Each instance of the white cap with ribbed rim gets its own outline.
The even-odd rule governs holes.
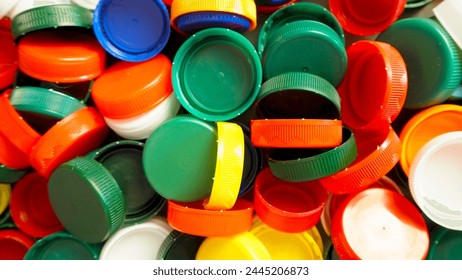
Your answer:
[[[462,1],[458,0],[444,0],[434,8],[433,7],[433,12],[436,17],[441,24],[446,30],[461,49],[462,49],[462,25],[460,21],[462,17]]]

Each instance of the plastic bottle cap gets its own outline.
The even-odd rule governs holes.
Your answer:
[[[410,18],[400,20],[395,23],[377,37],[377,41],[387,42],[397,49],[402,56],[406,64],[407,69],[409,86],[404,108],[415,109],[424,108],[444,102],[454,91],[459,85],[462,77],[461,72],[461,64],[458,49],[450,36],[439,23],[431,19],[423,18]]]
[[[15,74],[18,68],[18,52],[17,47],[14,42],[10,27],[10,20],[5,18],[2,20],[0,15],[0,21],[5,23],[5,28],[1,27],[0,30],[0,90],[9,86],[14,83]],[[9,0],[5,1],[9,3]],[[4,1],[2,2],[1,6]]]
[[[16,178],[19,179],[26,169],[30,166],[28,156],[22,152],[8,139],[3,136],[0,129],[0,182],[7,183],[14,183]]]
[[[57,2],[51,5],[36,4],[41,1],[22,0],[18,3],[25,2],[18,6],[11,12],[15,15],[9,15],[13,19],[12,24],[12,32],[15,39],[32,32],[44,29],[48,29],[60,27],[79,27],[83,30],[92,28],[92,12],[86,9],[75,5],[67,4],[62,4],[63,1],[54,1]]]
[[[202,201],[189,202],[189,203],[176,202],[169,200],[168,203],[168,214],[167,218],[170,225],[174,229],[188,234],[207,237],[214,236],[225,236],[237,234],[249,230],[252,224],[253,210],[253,203],[238,198],[233,208],[229,210],[220,211],[204,209]]]
[[[429,246],[429,236],[426,224],[418,209],[408,199],[394,191],[381,188],[371,188],[350,196],[345,201],[335,214],[332,223],[332,240],[335,248],[341,259],[362,259],[366,260],[383,259],[395,260],[412,259],[425,259]]]
[[[340,145],[342,141],[342,120],[301,119],[265,119],[263,120],[251,120],[251,134],[252,144],[258,147],[279,148],[331,148]]]
[[[14,108],[9,101],[9,97],[11,93],[10,89],[4,92],[0,97],[0,136],[4,138],[7,141],[12,143],[12,144],[17,150],[16,156],[20,157],[21,159],[28,156],[31,151],[33,146],[38,142],[41,137],[34,129],[30,127]]]
[[[4,17],[8,14],[10,10],[12,10],[15,5],[20,1],[18,0],[2,0],[0,4],[0,19]]]
[[[358,154],[357,145],[354,135],[349,129],[345,128],[343,132],[342,144],[332,149],[274,149],[269,152],[268,159],[268,164],[271,171],[274,176],[282,180],[290,182],[302,182],[311,181],[326,177],[337,173],[346,168],[356,160]]]
[[[400,136],[403,148],[401,154],[400,165],[405,174],[409,175],[410,166],[413,162],[416,155],[425,144],[436,136],[449,132],[462,130],[462,106],[447,104],[442,105],[437,105],[426,109],[413,116],[406,124],[401,131]]]
[[[318,4],[306,2],[300,2],[298,3],[290,4],[274,11],[267,19],[262,26],[258,39],[258,51],[261,56],[268,44],[268,39],[272,37],[272,33],[282,27],[289,23],[301,20],[313,20],[324,24],[332,28],[338,35],[343,43],[345,42],[343,29],[338,21],[332,13],[324,7]],[[263,7],[258,7],[259,11],[261,11]]]
[[[144,145],[142,142],[127,140],[124,140],[111,143],[87,155],[102,164],[117,181],[124,195],[126,207],[126,211],[125,224],[139,223],[149,219],[160,211],[165,204],[165,199],[154,191],[147,179],[142,166],[142,156]]]
[[[250,41],[242,35],[232,30],[220,28],[209,28],[193,35],[183,43],[175,55],[172,72],[172,80],[174,91],[183,107],[191,114],[201,119],[215,121],[225,121],[237,117],[249,108],[255,100],[261,87],[262,75],[261,63],[259,57]]]
[[[165,220],[164,218],[156,217],[146,222],[121,229],[107,240],[102,249],[100,259],[105,260],[157,260],[157,255],[164,239],[169,235],[172,229]]]
[[[92,89],[92,97],[96,105],[104,117],[112,119],[128,119],[148,112],[157,106],[163,101],[170,96],[173,90],[171,83],[171,71],[172,65],[170,59],[162,53],[153,58],[143,62],[132,63],[124,61],[117,62],[106,70],[94,83]]]
[[[162,244],[160,250],[159,248],[157,259],[162,260],[195,260],[196,255],[199,248],[205,238],[199,236],[195,236],[179,232],[174,230],[165,239]]]
[[[93,18],[93,30],[98,40],[108,53],[119,59],[126,61],[136,62],[148,60],[154,57],[161,52],[167,43],[170,35],[170,19],[168,11],[164,3],[160,0],[143,0],[139,1],[125,0],[100,0],[94,11]]]
[[[428,260],[462,260],[462,252],[458,249],[462,244],[462,231],[456,231],[441,227],[438,227],[431,232],[431,237],[430,248],[427,257]]]
[[[35,240],[31,237],[20,231],[15,229],[2,229],[0,232],[0,260],[22,260],[24,256],[31,246],[34,244]]]
[[[424,6],[432,2],[434,0],[407,0],[405,7],[407,9],[419,8]]]
[[[176,115],[180,109],[180,105],[173,91],[168,97],[155,107],[149,111],[140,115],[126,119],[118,119],[104,118],[108,126],[122,138],[136,140],[142,140],[148,138],[152,133],[155,130],[162,124]]]
[[[91,107],[86,107],[76,111],[57,123],[45,133],[32,149],[30,155],[30,162],[40,175],[47,177],[61,164],[77,156],[82,156],[95,149],[101,145],[108,135],[109,129],[101,116],[95,108]]]
[[[250,137],[250,130],[248,126],[244,124],[237,122],[242,128],[244,133],[245,148],[244,157],[244,167],[241,184],[238,197],[242,197],[253,188],[254,181],[256,177],[258,172],[262,169],[263,163],[263,156],[261,150],[257,148],[251,143]]]
[[[462,230],[462,222],[461,192],[458,186],[462,177],[458,167],[460,162],[462,137],[462,131],[455,131],[446,133],[435,137],[424,145],[417,154],[411,166],[409,177],[409,188],[415,201],[422,211],[434,222],[444,227],[455,230]]]
[[[441,2],[437,6],[433,8],[433,12],[436,17],[441,24],[460,48],[462,49],[462,29],[460,25],[457,20],[462,16],[462,2],[455,0],[446,0]]]
[[[101,245],[91,244],[86,243],[66,232],[58,232],[40,239],[30,248],[24,257],[25,260],[97,260],[101,249]]]
[[[147,140],[145,146],[143,153],[143,167],[148,180],[156,191],[165,198],[180,201],[194,201],[202,199],[210,195],[216,165],[217,151],[217,129],[213,124],[192,117],[184,116],[178,116],[169,120],[156,129]],[[178,155],[173,158],[172,155]]]
[[[196,256],[196,260],[270,260],[271,256],[261,241],[253,234],[249,232],[244,232],[242,233],[230,236],[216,237],[209,237],[205,239],[199,248]]]
[[[341,98],[342,118],[346,125],[354,129],[368,129],[380,127],[388,127],[395,119],[401,110],[406,98],[408,85],[407,81],[408,79],[405,62],[397,50],[392,46],[386,43],[365,40],[356,42],[347,49],[348,61],[348,67],[344,78],[338,89],[339,94]]]
[[[217,157],[214,177],[210,197],[205,201],[204,206],[205,209],[214,210],[226,210],[231,209],[234,205],[238,196],[243,174],[244,164],[244,158],[245,146],[243,130],[238,124],[225,122],[217,122]]]
[[[7,183],[0,183],[0,215],[7,209],[10,201],[11,193],[11,185]]]
[[[249,232],[253,234],[261,241],[267,250],[272,260],[323,260],[322,252],[318,245],[308,231],[297,233],[287,233],[276,230],[261,222],[255,224]]]
[[[279,5],[259,5],[256,1],[257,5],[257,12],[265,14],[271,14],[283,8],[292,4],[296,3],[299,0],[290,0],[285,3],[283,3]]]
[[[263,70],[265,79],[269,79],[284,73],[291,72],[304,72],[313,74],[321,77],[325,79],[335,87],[339,85],[343,78],[347,67],[347,56],[345,48],[341,39],[335,31],[327,25],[317,21],[309,20],[298,20],[298,21],[287,23],[271,33],[262,55]],[[293,50],[305,50],[298,52]]]
[[[99,243],[104,241],[122,226],[126,213],[125,204],[123,194],[117,182],[109,172],[99,163],[89,158],[81,157],[77,157],[59,166],[52,174],[49,180],[48,187],[49,196],[51,204],[60,222],[64,225],[65,229],[78,238],[85,242],[94,243]]]
[[[376,34],[386,29],[400,17],[404,10],[406,4],[406,0],[392,0],[394,1],[385,0],[367,1],[369,0],[357,1],[329,0],[329,6],[331,11],[337,18],[345,31],[358,36],[368,36]]]
[[[396,164],[399,160],[401,152],[401,142],[393,129],[390,127],[385,130],[357,132],[355,135],[358,149],[358,156],[354,162],[346,168],[331,176],[320,179],[321,184],[329,191],[335,194],[344,194],[359,191],[369,186],[387,174]]]
[[[71,2],[75,4],[80,6],[89,10],[95,10],[97,5],[100,0],[71,0]]]
[[[71,96],[52,89],[47,89],[39,87],[33,87],[26,86],[22,87],[15,87],[12,91],[9,98],[11,104],[17,111],[33,113],[58,119],[62,119],[76,111],[85,107],[85,104],[77,99]]]
[[[293,183],[280,180],[272,175],[270,169],[266,168],[259,173],[255,182],[255,191],[254,196],[255,210],[260,219],[266,224],[277,230],[290,233],[295,233],[309,230],[317,224],[320,218],[325,203],[327,199],[327,192],[317,181],[298,183]]]
[[[268,80],[262,85],[260,93],[255,103],[256,111],[257,115],[262,118],[275,119],[340,119],[340,98],[335,88],[326,80],[318,76],[308,73],[292,72],[279,75]]]
[[[60,231],[63,229],[50,204],[47,191],[47,180],[35,172],[32,172],[23,177],[16,183],[11,195],[10,210],[12,219],[19,229],[31,236],[41,238],[53,233]]]
[[[257,25],[257,14],[255,2],[250,0],[213,1],[193,0],[175,0],[171,6],[171,25],[178,31],[188,33],[192,33],[206,28],[219,27],[233,29],[242,32],[254,30]]]
[[[19,58],[19,67],[22,72],[34,78],[45,81],[53,82],[72,83],[86,81],[94,79],[104,71],[106,58],[104,50],[93,36],[73,30],[45,30],[35,32],[26,36],[20,41],[18,46]]]

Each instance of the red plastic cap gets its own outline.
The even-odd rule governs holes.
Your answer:
[[[15,185],[12,191],[10,206],[11,217],[16,225],[25,233],[31,236],[41,238],[53,233],[63,230],[63,228],[51,206],[48,196],[47,180],[35,172],[32,172],[20,179]]]
[[[33,238],[27,235],[19,230],[13,229],[4,229],[0,231],[0,260],[22,260],[29,249],[36,242]]]
[[[3,89],[13,84],[16,72],[18,68],[18,51],[16,46],[14,43],[14,39],[12,34],[10,26],[11,22],[8,18],[0,19],[0,89]]]
[[[346,32],[360,36],[368,36],[380,33],[396,21],[403,12],[407,1],[405,0],[329,0],[329,6],[331,11],[336,17]]]
[[[317,224],[319,220],[328,197],[327,191],[316,181],[298,183],[286,182],[279,179],[273,176],[269,168],[267,168],[258,173],[255,183],[254,203],[256,213],[265,224],[277,230],[290,233],[302,232],[310,229]]]

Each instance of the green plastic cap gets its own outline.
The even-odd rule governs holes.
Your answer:
[[[125,203],[122,191],[115,179],[103,165],[92,159],[85,157],[77,157],[61,165],[54,171],[50,177],[48,185],[49,198],[52,206],[58,218],[65,228],[70,233],[85,242],[92,243],[99,243],[104,241],[122,226],[125,216]]]
[[[163,242],[159,250],[158,254],[157,259],[162,260],[195,260],[196,254],[205,237],[191,235],[174,230],[167,237]]]
[[[209,196],[212,188],[215,171],[217,154],[217,128],[211,123],[188,116],[178,116],[171,119],[163,124],[153,132],[146,142],[143,154],[143,167],[148,180],[156,192],[167,199],[183,202],[190,202],[199,200]]]
[[[406,64],[408,76],[409,85],[404,107],[408,109],[419,109],[442,103],[456,90],[462,80],[461,63],[457,47],[451,37],[441,25],[434,20],[426,18],[409,18],[397,21],[377,37],[377,41],[382,41],[390,44],[397,49],[402,56]]]

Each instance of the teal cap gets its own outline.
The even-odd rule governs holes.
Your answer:
[[[244,113],[254,102],[260,89],[262,80],[262,71],[260,59],[255,49],[249,40],[239,33],[228,29],[218,28],[209,28],[195,34],[185,41],[175,55],[172,70],[172,80],[174,91],[182,106],[190,113],[198,118],[210,121],[224,121],[232,119]]]
[[[143,153],[143,167],[148,180],[155,191],[165,198],[176,201],[185,202],[190,202],[199,200],[209,196],[212,188],[215,171],[217,154],[217,129],[214,124],[189,116],[176,116],[169,120],[156,129],[146,141]]]

